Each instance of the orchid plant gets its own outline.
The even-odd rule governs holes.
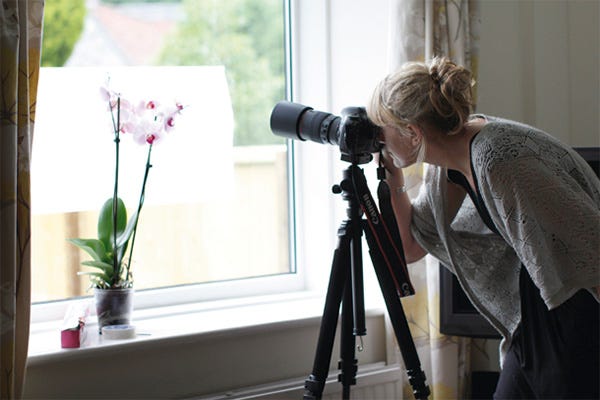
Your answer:
[[[102,99],[107,102],[111,117],[115,147],[115,170],[113,195],[103,205],[99,213],[97,229],[97,239],[67,239],[72,243],[90,255],[92,260],[83,261],[82,265],[92,267],[94,271],[79,272],[78,275],[89,275],[92,287],[103,289],[131,288],[133,284],[131,268],[133,252],[139,218],[144,202],[146,185],[151,165],[152,147],[163,140],[174,129],[176,119],[183,109],[182,105],[176,102],[164,105],[154,100],[143,100],[135,103],[122,98],[121,95],[103,85],[101,92]],[[122,199],[118,197],[120,144],[121,135],[131,136],[135,142],[147,146],[147,157],[140,195],[137,208],[129,220],[127,218],[127,210]],[[128,247],[130,253],[125,257]]]

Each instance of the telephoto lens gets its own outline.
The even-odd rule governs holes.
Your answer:
[[[304,141],[308,140],[324,144],[338,145],[338,129],[341,118],[329,113],[317,111],[310,107],[301,104],[284,101],[280,101],[273,109],[270,122],[272,132],[276,135],[292,139]]]

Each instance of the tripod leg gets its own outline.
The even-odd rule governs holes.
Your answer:
[[[384,261],[372,251],[371,255],[374,267],[387,308],[403,359],[409,377],[409,381],[413,389],[413,393],[416,399],[427,399],[430,393],[429,387],[425,383],[426,378],[424,372],[422,371],[418,355],[412,338],[404,311],[390,272],[386,267]]]
[[[330,278],[319,335],[314,363],[312,373],[305,382],[304,400],[320,399],[323,391],[328,374],[340,309],[343,294],[349,278],[350,252],[350,247],[349,238],[344,235],[340,237],[338,247],[335,251],[332,266]]]

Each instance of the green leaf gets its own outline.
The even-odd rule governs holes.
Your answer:
[[[97,268],[101,270],[101,272],[95,272],[97,271],[89,272],[78,272],[77,275],[88,275],[93,282],[98,286],[102,286],[106,285],[109,286],[113,279],[115,273],[112,265],[107,262],[98,261],[94,261],[88,260],[81,263],[82,265]]]
[[[107,275],[111,275],[115,272],[114,271],[113,265],[110,264],[106,262],[100,261],[84,261],[80,264],[100,269]]]
[[[98,222],[98,239],[104,243],[106,249],[112,252],[114,245],[113,241],[114,234],[113,211],[113,198],[111,197],[105,202],[100,211]],[[121,235],[126,228],[127,222],[127,211],[123,201],[119,198],[117,198],[117,238]]]
[[[103,242],[97,239],[66,239],[71,243],[75,245],[86,252],[96,261],[109,261],[110,259],[105,246]]]
[[[138,213],[137,210],[129,221],[125,230],[121,234],[117,236],[117,245],[116,256],[118,265],[121,265],[121,263],[128,246],[129,240],[136,228],[137,222],[137,217]]]
[[[118,236],[117,241],[117,247],[120,248],[123,246],[126,248],[127,247],[127,243],[131,237],[131,236],[135,229],[137,224],[137,218],[138,212],[136,211],[129,221],[126,228],[122,233],[122,234]]]
[[[78,270],[77,275],[81,276],[85,275],[98,278],[104,281],[108,282],[108,277],[104,274],[100,272],[88,271],[79,271]]]

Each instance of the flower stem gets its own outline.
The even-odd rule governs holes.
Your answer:
[[[117,112],[116,125],[113,116],[113,125],[115,137],[114,141],[115,143],[115,180],[113,196],[113,266],[114,272],[111,287],[118,282],[120,274],[120,266],[118,260],[117,238],[118,208],[118,190],[119,168],[119,162],[120,126],[120,96],[117,100]]]
[[[142,207],[144,202],[145,196],[145,189],[150,168],[152,167],[150,160],[151,160],[152,144],[149,144],[144,176],[139,200],[138,204],[138,208],[136,213],[135,220],[131,242],[129,257],[127,265],[127,270],[126,279],[128,279],[130,272],[130,268],[132,261],[132,256],[135,240],[137,229],[138,222]]]

